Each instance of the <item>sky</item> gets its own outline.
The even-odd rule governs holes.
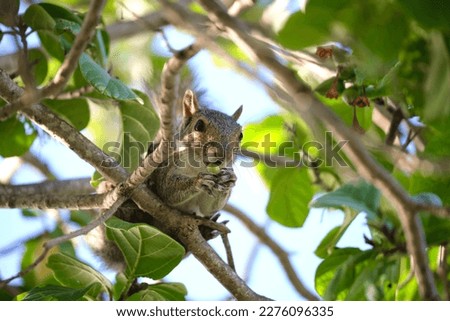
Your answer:
[[[229,202],[242,210],[261,226],[265,226],[268,232],[291,256],[291,260],[301,278],[312,291],[314,287],[314,273],[320,261],[313,253],[323,237],[334,227],[343,223],[343,214],[339,211],[328,211],[313,209],[302,228],[287,228],[269,220],[265,210],[270,193],[255,169],[234,166],[238,179]],[[244,105],[244,111],[239,121],[243,125],[261,120],[266,116],[279,112],[280,108],[271,99],[260,85],[229,70],[218,68],[206,53],[201,53],[190,62],[195,68],[200,84],[208,89],[208,97],[222,107],[222,111],[230,114],[240,105]],[[241,225],[237,219],[224,213],[221,218],[230,220],[227,226],[231,229],[230,240],[238,273],[247,280],[251,288],[257,292],[277,300],[299,300],[299,296],[290,284],[276,257],[264,246],[258,246],[257,240]],[[0,209],[0,278],[8,277],[18,272],[23,248],[20,242],[45,230],[51,230],[55,224],[49,215],[44,215],[39,218],[27,218],[22,216],[19,210]],[[219,300],[228,298],[229,294],[205,269],[192,255],[184,259],[180,265],[173,270],[165,280],[184,283],[189,291],[188,300]],[[32,152],[46,163],[59,179],[89,177],[93,171],[92,167],[80,159],[67,148],[45,136],[37,139],[32,147]],[[363,214],[359,214],[338,245],[367,248],[362,237],[364,233],[369,234]],[[15,175],[12,183],[17,184],[40,182],[44,177],[26,164]],[[80,248],[77,252],[80,258],[98,269],[104,269],[103,265],[90,251],[83,241],[79,238]],[[219,253],[224,254],[222,241],[218,238],[210,242]],[[247,261],[256,251],[256,257],[249,268]],[[5,160],[0,157],[0,173],[5,167]],[[111,271],[104,271],[110,279],[115,274]],[[3,41],[0,54],[4,54],[5,46]],[[11,245],[15,250],[5,252]]]

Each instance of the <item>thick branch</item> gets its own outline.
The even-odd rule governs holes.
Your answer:
[[[233,206],[228,204],[224,209],[231,214],[238,218],[248,229],[251,232],[264,244],[270,248],[274,254],[278,259],[283,267],[289,279],[294,287],[301,296],[309,300],[320,300],[316,295],[309,291],[300,279],[290,261],[289,256],[265,231],[257,225],[246,215],[241,211]]]
[[[77,195],[91,193],[96,191],[93,188],[90,184],[90,178],[84,178],[80,179],[63,180],[53,181],[47,181],[40,183],[31,184],[15,185],[0,185],[0,195],[17,194],[25,195],[42,194],[75,194]]]
[[[47,209],[78,209],[76,210],[85,209],[91,209],[104,208],[106,194],[69,195],[65,194],[30,194],[30,195],[14,192],[6,194],[1,193],[1,187],[0,189],[0,208],[24,208]]]

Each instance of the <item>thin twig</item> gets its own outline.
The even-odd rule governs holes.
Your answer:
[[[224,207],[224,211],[225,210],[239,219],[248,229],[251,232],[264,244],[270,248],[274,254],[278,259],[283,267],[289,279],[294,287],[301,296],[309,300],[320,300],[320,298],[316,295],[307,289],[307,288],[300,279],[290,261],[289,255],[265,232],[265,230],[256,225],[250,218],[241,211],[235,207],[229,204]]]
[[[221,236],[222,241],[224,245],[227,257],[227,260],[228,264],[235,273],[236,273],[236,269],[233,256],[231,247],[227,233],[222,233]]]

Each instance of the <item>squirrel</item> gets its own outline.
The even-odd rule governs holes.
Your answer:
[[[242,128],[237,122],[243,110],[242,105],[230,116],[219,111],[201,107],[193,90],[186,90],[182,102],[183,117],[175,137],[175,151],[167,160],[159,165],[146,181],[146,185],[153,192],[167,205],[184,213],[212,219],[226,204],[237,179],[232,167],[235,153],[243,137]],[[114,243],[106,239],[104,226],[92,234],[100,233],[101,235],[88,235],[88,241],[96,253],[101,256],[107,265],[121,271],[125,268],[122,254]],[[157,222],[149,215],[141,210],[131,201],[127,201],[114,215],[119,218],[132,223],[144,223],[157,227]],[[201,230],[202,234],[207,240],[213,238],[214,234],[210,229]],[[156,149],[157,143],[150,143],[147,154],[151,153]]]

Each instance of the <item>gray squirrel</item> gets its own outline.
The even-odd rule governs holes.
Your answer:
[[[242,105],[230,116],[218,111],[206,108],[200,106],[196,95],[190,90],[186,90],[182,102],[183,117],[175,137],[175,151],[166,161],[160,164],[150,176],[146,183],[150,190],[156,194],[165,204],[184,213],[210,218],[223,208],[228,200],[236,179],[232,166],[236,150],[239,146],[242,136],[242,128],[237,121],[242,112]],[[125,267],[123,257],[121,252],[113,242],[106,239],[104,226],[88,234],[88,242],[97,254],[102,257],[107,265],[122,271]],[[146,223],[158,228],[157,224],[149,214],[142,212],[132,201],[128,201],[114,214],[119,218],[132,223]],[[214,234],[209,229],[201,231],[206,239],[212,238]],[[155,144],[150,144],[148,154],[156,148]]]

